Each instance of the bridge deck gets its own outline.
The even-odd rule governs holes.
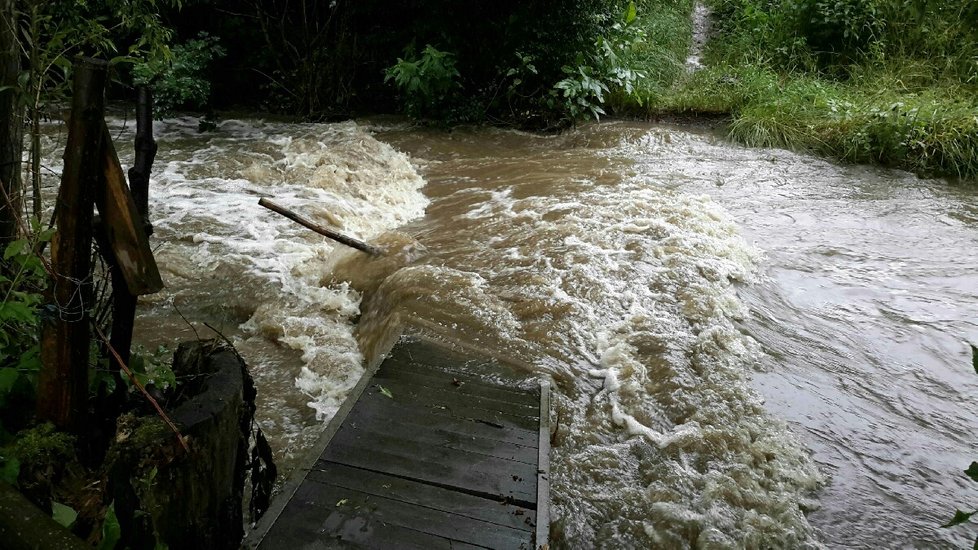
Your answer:
[[[509,378],[507,383],[487,381],[484,373],[500,373],[512,368],[486,357],[474,358],[421,338],[403,337],[374,373],[368,372],[326,430],[318,459],[286,493],[292,493],[284,507],[269,512],[274,522],[260,542],[260,550],[348,547],[437,549],[444,548],[538,548],[546,544],[549,525],[549,387],[533,380]]]

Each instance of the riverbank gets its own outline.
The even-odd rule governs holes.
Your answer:
[[[826,29],[810,29],[811,23],[789,21],[774,2],[713,0],[713,29],[702,57],[703,69],[669,73],[674,78],[648,78],[631,94],[617,94],[610,101],[616,115],[646,118],[705,115],[731,117],[725,135],[748,146],[778,147],[815,153],[849,163],[866,163],[901,168],[923,175],[972,180],[978,179],[978,63],[968,60],[976,44],[949,38],[965,39],[970,31],[962,28],[972,14],[963,6],[958,21],[936,24],[945,43],[910,44],[910,39],[892,36],[912,22],[910,13],[897,22],[897,15],[880,12],[877,18],[891,18],[874,24],[879,28],[861,47],[871,50],[844,51],[847,42],[841,39],[833,52],[816,52],[817,41]],[[639,14],[636,24],[647,29],[669,28],[673,34],[659,42],[669,54],[656,53],[658,60],[667,59],[670,67],[677,67],[690,51],[693,5],[688,2],[676,2],[670,9],[654,10],[648,7]],[[940,17],[940,6],[914,16],[923,19]],[[685,13],[687,25],[674,24],[677,13]],[[791,37],[791,24],[802,27]],[[675,33],[684,33],[686,40],[675,39]],[[657,33],[648,32],[649,39],[656,39]]]

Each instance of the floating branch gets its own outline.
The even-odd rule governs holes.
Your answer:
[[[380,256],[384,255],[383,250],[359,240],[340,233],[337,231],[316,223],[300,215],[286,209],[262,197],[259,201],[259,205],[269,209],[300,224],[320,234],[343,244],[374,256]]]

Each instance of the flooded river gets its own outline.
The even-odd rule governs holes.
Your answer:
[[[189,119],[157,123],[160,147],[150,199],[158,257],[168,289],[143,301],[137,329],[147,347],[211,333],[204,321],[236,340],[258,383],[260,421],[286,469],[307,449],[362,372],[364,355],[397,318],[415,317],[462,339],[517,359],[554,382],[553,533],[557,546],[573,548],[708,548],[962,546],[975,537],[974,528],[939,529],[955,508],[978,503],[978,492],[960,472],[977,456],[978,377],[971,370],[967,342],[978,342],[978,192],[893,171],[841,166],[785,151],[739,148],[703,131],[639,123],[593,123],[554,137],[491,129],[426,130],[384,121],[311,125],[226,120],[214,134],[198,135]],[[389,258],[370,261],[257,206],[263,196],[388,249]]]

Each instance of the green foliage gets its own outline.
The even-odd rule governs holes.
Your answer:
[[[720,46],[713,52],[727,63],[760,62],[785,70],[816,70],[844,76],[851,64],[890,63],[898,59],[917,59],[929,61],[935,78],[951,77],[961,82],[974,82],[978,74],[978,4],[970,0],[713,0]]]
[[[64,504],[57,502],[52,502],[52,518],[58,523],[64,527],[70,529],[77,518],[78,514],[73,508]]]
[[[554,96],[561,99],[560,108],[572,119],[577,119],[586,114],[590,114],[596,119],[605,114],[602,106],[605,101],[605,95],[609,90],[607,85],[599,78],[594,75],[594,69],[589,66],[583,65],[575,68],[565,66],[563,69],[568,76],[554,85]],[[559,104],[553,103],[554,107]]]
[[[121,537],[121,527],[118,519],[116,515],[113,502],[109,506],[102,524],[101,539],[98,546],[98,550],[114,550]]]
[[[135,345],[131,356],[129,366],[138,381],[143,385],[152,384],[163,390],[170,388],[177,384],[175,375],[171,368],[173,352],[163,344],[151,352],[139,345]]]
[[[15,439],[0,449],[0,472],[3,472],[3,479],[22,488],[52,484],[69,463],[75,460],[74,437],[58,431],[50,424],[44,424],[20,431]]]
[[[154,98],[157,109],[155,113],[158,119],[171,114],[178,108],[200,109],[206,106],[211,94],[211,83],[206,73],[212,62],[224,56],[226,52],[220,45],[217,37],[201,32],[197,38],[173,47],[170,56],[166,58],[158,57],[135,65],[133,69],[134,83],[138,85],[151,85],[154,91]]]
[[[624,61],[632,51],[645,41],[644,29],[636,23],[638,11],[634,2],[629,2],[615,22],[609,26],[606,34],[597,37],[590,52],[580,55],[576,66],[564,65],[561,70],[566,77],[554,84],[549,107],[559,107],[565,116],[573,120],[589,115],[596,119],[605,113],[603,107],[608,93],[614,90],[628,96],[634,95],[636,84],[646,76],[640,71],[633,69]]]
[[[800,74],[786,78],[773,69],[759,65],[746,65],[738,67],[716,66],[693,75],[683,87],[656,99],[655,109],[705,113],[731,113],[735,116],[729,127],[729,137],[748,145],[808,150],[850,162],[897,166],[923,174],[953,176],[965,179],[978,178],[978,100],[964,87],[932,88],[910,93],[899,90],[887,76],[879,75],[841,82]]]
[[[47,283],[47,275],[43,261],[35,252],[40,243],[51,239],[53,230],[41,230],[35,220],[33,238],[16,240],[7,245],[3,253],[4,264],[0,271],[0,411],[9,407],[17,408],[31,402],[40,365],[39,332],[39,313],[42,303],[42,293]],[[5,420],[15,419],[14,425],[23,425],[23,414],[14,411],[4,415]]]
[[[171,31],[161,23],[158,11],[160,5],[181,6],[181,0],[75,0],[62,2],[23,1],[15,2],[18,27],[19,44],[27,69],[20,75],[15,91],[27,110],[32,185],[34,192],[33,215],[40,218],[43,210],[40,199],[41,173],[40,127],[42,120],[61,113],[55,113],[68,99],[73,59],[79,55],[108,59],[115,63],[144,58],[154,59],[167,56]]]
[[[978,179],[978,48],[978,26],[965,22],[978,23],[978,4],[954,0],[944,3],[927,0],[713,0],[715,34],[706,51],[707,68],[676,80],[672,88],[648,88],[645,110],[625,98],[623,110],[642,113],[683,112],[733,115],[729,136],[746,144],[807,150],[851,162],[891,165],[923,174]]]
[[[0,450],[0,481],[1,481],[13,486],[18,486],[18,479],[20,471],[20,461],[16,458],[12,456],[7,456],[7,452]]]
[[[410,47],[405,58],[398,58],[396,63],[385,70],[385,82],[392,82],[399,92],[404,109],[411,116],[420,117],[431,116],[438,118],[439,112],[444,110],[454,98],[454,94],[460,89],[459,79],[460,75],[456,67],[456,59],[453,53],[440,51],[428,43],[419,56]]]

